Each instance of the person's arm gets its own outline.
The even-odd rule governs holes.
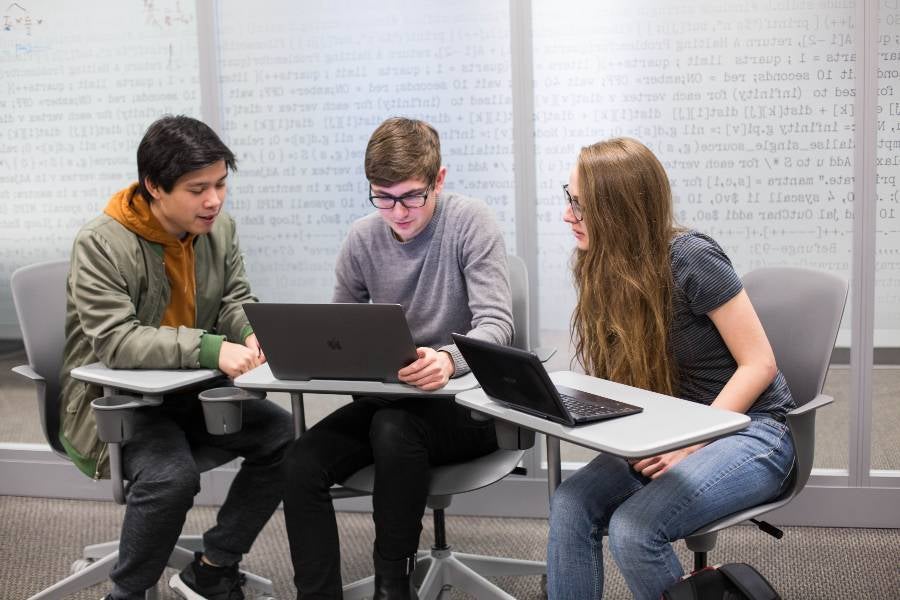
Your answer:
[[[354,254],[355,242],[353,229],[342,245],[337,258],[335,269],[335,275],[336,279],[332,302],[339,303],[362,303],[369,302],[370,295],[357,260]]]
[[[226,234],[227,252],[225,257],[223,293],[216,321],[216,331],[226,336],[227,340],[234,343],[245,344],[247,339],[252,333],[252,329],[242,307],[243,303],[257,302],[258,300],[253,294],[248,281],[234,221],[227,215],[222,214],[220,218],[227,219],[228,230]]]
[[[742,290],[738,295],[708,314],[737,364],[737,368],[711,405],[744,414],[772,382],[778,373],[774,355],[762,325],[751,303],[746,291]]]
[[[502,233],[489,209],[484,205],[478,204],[462,225],[459,262],[465,279],[468,306],[472,315],[471,327],[466,336],[498,344],[509,344],[513,338],[512,302],[506,249]],[[467,374],[469,368],[455,344],[449,344],[438,349],[452,359],[455,375]]]
[[[69,280],[74,307],[83,332],[90,340],[94,353],[101,362],[112,368],[185,369],[199,367],[200,341],[203,330],[184,327],[157,327],[144,325],[138,320],[135,305],[129,293],[129,285],[123,272],[134,267],[129,257],[117,255],[113,250],[114,245],[99,232],[88,230],[79,233],[73,247]]]
[[[223,269],[223,288],[215,323],[216,333],[204,333],[201,338],[200,365],[209,368],[217,368],[230,377],[236,377],[265,362],[266,358],[250,325],[243,308],[243,304],[258,301],[251,291],[238,241],[235,221],[227,214],[220,214],[221,229],[217,230],[210,234],[223,239],[219,242],[226,246]]]
[[[712,406],[744,414],[772,382],[778,373],[774,355],[763,328],[746,292],[742,290],[738,295],[708,314],[737,363],[737,368],[711,405]],[[652,478],[656,478],[685,457],[705,446],[705,442],[635,462],[635,469]]]
[[[698,306],[703,307],[716,302],[716,293],[732,297],[706,313],[713,323],[735,361],[737,368],[710,405],[735,412],[745,413],[772,382],[778,373],[774,355],[758,316],[727,259],[718,247],[702,249],[708,255],[699,259],[707,266],[721,274],[721,278],[731,282],[710,294],[694,289],[691,280],[686,285],[688,298]],[[705,446],[709,442],[705,442],[656,456],[634,461],[634,468],[646,476],[656,478],[688,455]],[[734,294],[737,285],[739,290]]]

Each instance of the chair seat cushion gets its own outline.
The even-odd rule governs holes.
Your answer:
[[[524,454],[524,450],[506,450],[500,449],[489,454],[469,461],[431,468],[431,482],[429,488],[429,496],[446,496],[476,490],[498,481],[510,473],[517,465]],[[374,465],[370,465],[358,471],[341,483],[344,487],[363,492],[372,493],[374,486]]]

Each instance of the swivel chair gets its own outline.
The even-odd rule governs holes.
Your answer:
[[[65,337],[64,332],[66,308],[66,280],[70,263],[64,260],[35,264],[17,269],[11,276],[12,293],[29,365],[13,367],[13,371],[32,380],[36,387],[40,420],[45,438],[53,451],[59,456],[69,460],[59,439],[60,417],[60,374]],[[106,581],[118,557],[118,540],[84,547],[83,557],[73,562],[71,575],[32,596],[30,600],[53,600],[60,599]],[[181,570],[194,559],[193,550],[202,551],[202,536],[185,536],[180,537],[170,556],[168,566]],[[232,454],[213,447],[199,447],[193,449],[194,458],[201,471],[209,470],[237,458]],[[114,500],[123,505],[127,491],[119,462],[111,460],[112,480]],[[273,594],[271,582],[249,573],[245,573],[246,587],[268,596]],[[155,587],[146,591],[145,597],[149,600],[159,597]],[[119,456],[119,443],[111,443],[110,456]],[[123,410],[132,410],[141,403],[137,399]],[[127,390],[127,385],[122,384],[120,388]]]
[[[433,511],[435,542],[430,551],[418,551],[417,566],[413,576],[418,587],[418,595],[423,600],[433,600],[448,587],[456,588],[479,599],[513,600],[513,597],[485,578],[485,576],[545,575],[547,566],[544,562],[466,554],[453,551],[447,543],[444,511],[450,504],[454,495],[478,489],[499,481],[511,473],[524,473],[524,469],[517,467],[526,449],[534,445],[534,433],[497,423],[499,450],[471,461],[432,468],[427,506]],[[514,336],[513,345],[523,349],[529,349],[528,277],[524,262],[518,256],[508,256],[508,263],[513,304]],[[374,468],[370,465],[353,474],[341,484],[345,488],[371,494],[374,488]],[[344,600],[354,600],[371,597],[374,590],[374,576],[344,586]]]
[[[748,520],[779,540],[784,533],[770,524],[754,518],[787,504],[802,490],[809,478],[813,463],[815,436],[815,410],[833,402],[832,398],[821,393],[847,296],[848,286],[844,280],[826,273],[800,268],[764,268],[747,273],[742,282],[762,323],[775,355],[777,365],[784,375],[797,407],[787,414],[787,421],[794,444],[796,455],[790,487],[778,498],[720,519],[702,528],[685,538],[687,546],[694,554],[694,570],[707,566],[707,553],[714,548],[719,530]]]

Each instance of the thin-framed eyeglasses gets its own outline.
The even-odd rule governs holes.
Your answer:
[[[562,187],[564,191],[566,198],[577,221],[582,222],[584,218],[583,210],[581,206],[577,197],[573,197],[568,190],[568,184],[564,184]]]
[[[428,186],[424,191],[411,193],[398,197],[387,194],[374,194],[370,183],[369,192],[369,200],[374,207],[383,210],[391,210],[398,202],[407,209],[418,208],[422,207],[426,204],[429,194],[433,188],[433,184]]]

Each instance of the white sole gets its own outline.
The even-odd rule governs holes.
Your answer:
[[[179,595],[187,600],[207,600],[205,597],[198,594],[183,582],[180,577],[180,573],[177,573],[170,578],[169,583],[169,587]]]

